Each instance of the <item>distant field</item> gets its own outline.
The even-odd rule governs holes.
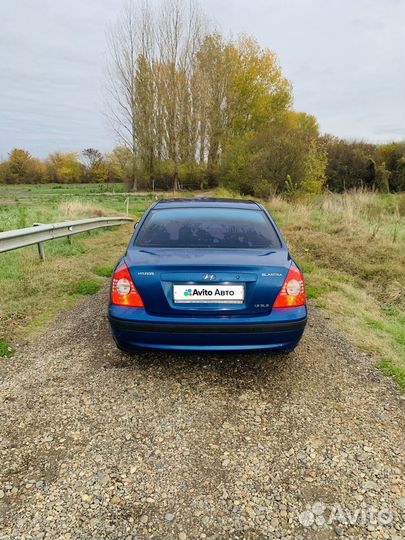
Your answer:
[[[58,220],[84,217],[119,214],[126,215],[128,195],[121,184],[102,185],[94,184],[72,185],[54,184],[32,185],[0,185],[0,231],[30,226],[35,222],[54,222]],[[130,195],[129,210],[132,214],[141,211],[152,200],[152,196],[134,196]]]
[[[363,351],[375,355],[379,360],[379,367],[387,374],[394,377],[405,390],[405,317],[404,313],[405,227],[405,195],[356,192],[342,195],[328,193],[319,196],[291,202],[278,198],[265,202],[281,228],[292,252],[305,271],[308,295],[316,305],[331,317],[335,326],[341,330]],[[13,344],[41,326],[58,312],[71,306],[81,295],[95,293],[111,272],[113,266],[125,247],[132,230],[132,226],[123,226],[115,230],[87,233],[73,237],[73,246],[63,239],[46,243],[47,260],[42,264],[34,247],[0,255],[0,284],[2,295],[0,310],[0,338]],[[34,185],[0,186],[0,231],[30,226],[35,222],[50,222],[104,215],[125,215],[128,205],[130,216],[138,219],[155,198],[152,194],[127,196],[121,185],[106,186],[94,185]],[[210,195],[233,196],[227,192],[218,190]]]

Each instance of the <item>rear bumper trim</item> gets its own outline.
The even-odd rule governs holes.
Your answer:
[[[115,328],[137,332],[141,332],[185,334],[231,334],[274,333],[299,331],[304,329],[308,318],[295,321],[276,323],[243,324],[233,323],[204,324],[176,323],[149,323],[120,320],[114,317],[109,316],[110,323]]]

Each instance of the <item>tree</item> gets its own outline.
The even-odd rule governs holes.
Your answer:
[[[244,194],[254,194],[254,175],[257,173],[252,170],[256,145],[251,134],[247,134],[242,137],[236,137],[228,140],[224,148],[221,163],[221,179],[224,186],[231,190]]]
[[[380,156],[380,161],[385,163],[386,167],[390,173],[389,180],[389,187],[390,191],[398,191],[405,190],[404,171],[403,163],[405,158],[405,143],[395,142],[383,145],[382,145],[377,149]]]
[[[318,194],[322,192],[326,179],[326,175],[327,157],[325,147],[316,139],[312,139],[309,145],[307,156],[305,160],[305,170],[303,179],[301,185],[301,190],[306,193]]]
[[[77,153],[73,152],[66,153],[56,152],[50,155],[45,162],[46,176],[48,182],[61,183],[80,183],[84,178],[84,166],[79,162]]]
[[[130,149],[133,155],[134,189],[137,180],[149,178],[149,185],[159,174],[159,181],[163,181],[162,170],[168,175],[172,167],[159,165],[164,163],[173,165],[172,188],[178,189],[183,171],[188,170],[187,178],[196,173],[203,184],[207,180],[213,185],[217,182],[223,152],[229,141],[261,130],[282,118],[290,108],[292,100],[290,83],[283,76],[274,53],[261,47],[254,39],[242,36],[236,41],[226,40],[218,33],[208,34],[204,17],[192,3],[186,7],[181,0],[169,0],[161,4],[160,13],[155,12],[147,1],[142,4],[130,4],[124,12],[121,20],[112,33],[110,80],[113,116],[117,133],[126,147]],[[207,174],[202,174],[202,169],[207,166]]]
[[[155,89],[155,84],[152,64],[149,58],[144,55],[140,55],[138,59],[136,71],[135,87],[136,97],[134,105],[136,122],[134,128],[137,145],[137,153],[138,159],[142,164],[142,166],[152,185],[155,166],[156,147],[159,143],[156,139],[157,120],[154,113]],[[137,156],[133,155],[133,165]]]
[[[111,65],[109,71],[109,85],[112,102],[110,113],[117,134],[121,142],[132,151],[133,159],[133,189],[137,187],[137,165],[141,162],[143,171],[152,181],[156,159],[162,160],[169,159],[174,162],[173,188],[177,190],[179,177],[179,166],[182,159],[187,159],[194,154],[192,128],[190,83],[202,27],[199,12],[194,4],[189,4],[186,8],[181,0],[169,0],[161,6],[159,13],[154,11],[148,2],[128,4],[120,20],[111,33],[110,46]]]
[[[109,171],[109,175],[110,181],[121,181],[125,183],[128,189],[132,189],[132,182],[133,160],[132,152],[127,148],[123,146],[115,148],[111,153],[106,155],[105,158]]]
[[[318,139],[318,127],[316,121],[305,115],[291,111],[261,131],[247,134],[243,137],[234,137],[228,144],[225,150],[222,169],[224,183],[227,187],[236,189],[242,193],[267,197],[272,194],[282,193],[294,186],[301,191],[319,192],[322,188],[325,180],[326,154],[324,149]]]
[[[2,181],[5,183],[15,184],[24,183],[41,183],[44,179],[44,165],[37,159],[32,157],[30,153],[22,149],[13,149],[9,154],[9,159],[3,164],[1,169]]]
[[[377,165],[375,161],[371,156],[367,160],[365,169],[365,173],[364,178],[366,187],[373,189],[375,188],[377,175]]]
[[[282,74],[274,53],[267,49],[262,49],[255,39],[245,36],[241,36],[236,44],[230,44],[235,50],[235,65],[229,99],[230,119],[230,127],[232,135],[236,135],[250,131],[258,131],[280,119],[291,106],[292,100],[290,83]]]
[[[372,164],[370,160],[378,161],[377,150],[377,146],[361,142],[348,142],[326,134],[322,139],[325,145],[328,161],[326,172],[328,188],[333,191],[342,192],[354,188],[371,187],[373,179]]]
[[[108,180],[109,176],[109,170],[106,162],[105,162],[103,154],[99,150],[92,148],[86,148],[82,153],[85,163],[84,169],[85,175],[85,180],[88,182],[104,183]]]
[[[229,120],[228,109],[230,93],[231,80],[236,58],[231,58],[232,53],[236,52],[234,48],[228,47],[220,33],[215,33],[205,37],[201,47],[197,54],[197,67],[195,75],[196,85],[199,91],[196,96],[196,110],[200,125],[199,140],[199,159],[200,163],[207,161],[209,176],[216,175],[216,169],[223,149],[229,136],[228,132]]]
[[[387,168],[385,162],[383,162],[377,167],[376,174],[376,180],[375,185],[377,190],[383,192],[388,192],[389,190],[389,181],[391,174],[389,170]]]
[[[182,0],[169,0],[163,4],[158,22],[158,34],[157,43],[160,69],[158,70],[159,78],[158,85],[161,90],[159,94],[164,114],[164,126],[163,137],[168,159],[174,162],[173,189],[177,190],[179,179],[179,168],[182,156],[186,161],[192,155],[195,159],[195,149],[190,146],[194,134],[190,133],[191,126],[195,125],[192,120],[191,83],[196,62],[196,57],[202,38],[204,30],[204,24],[203,19],[195,4],[190,3],[186,8]]]
[[[401,191],[405,191],[405,156],[401,156],[397,161],[397,166],[398,178],[399,180],[397,185],[399,190]]]
[[[95,167],[100,163],[101,163],[103,159],[103,155],[102,154],[99,150],[91,148],[88,148],[82,151],[82,155],[85,161],[85,163],[88,169],[91,169]]]
[[[135,6],[134,2],[128,2],[121,17],[109,34],[110,64],[107,71],[108,88],[111,99],[108,112],[113,128],[120,142],[132,152],[131,180],[133,189],[137,190],[137,179],[135,161],[138,151],[138,142],[137,137],[140,132],[137,115],[137,93],[136,89],[137,73],[137,63],[139,58],[146,58],[147,49],[151,47],[152,29],[150,24],[151,12],[149,5],[139,3]]]
[[[229,141],[259,131],[282,117],[290,107],[292,101],[290,84],[282,75],[274,53],[266,49],[262,49],[256,41],[243,35],[236,41],[226,41],[218,32],[206,36],[197,55],[197,68],[196,75],[202,97],[199,101],[199,118],[201,129],[200,142],[200,162],[207,152],[207,165],[210,176],[215,175],[225,147]]]

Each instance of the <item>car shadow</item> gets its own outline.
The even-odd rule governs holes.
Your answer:
[[[109,359],[108,369],[123,369],[129,372],[147,372],[148,376],[152,376],[163,381],[171,379],[184,383],[189,379],[190,384],[195,384],[196,376],[210,385],[218,385],[228,384],[236,389],[258,387],[262,388],[266,381],[276,382],[288,378],[291,373],[292,366],[296,361],[297,352],[286,354],[264,351],[235,351],[229,352],[173,351],[141,351],[129,354],[119,351]]]

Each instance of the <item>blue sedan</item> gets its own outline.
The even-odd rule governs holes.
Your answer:
[[[291,257],[279,230],[265,208],[253,201],[217,199],[175,199],[159,201],[150,207],[136,228],[124,257],[118,262],[113,276],[109,309],[109,319],[116,344],[121,349],[129,352],[139,348],[212,351],[269,349],[288,352],[296,347],[303,334],[307,318],[306,298],[302,271]]]

